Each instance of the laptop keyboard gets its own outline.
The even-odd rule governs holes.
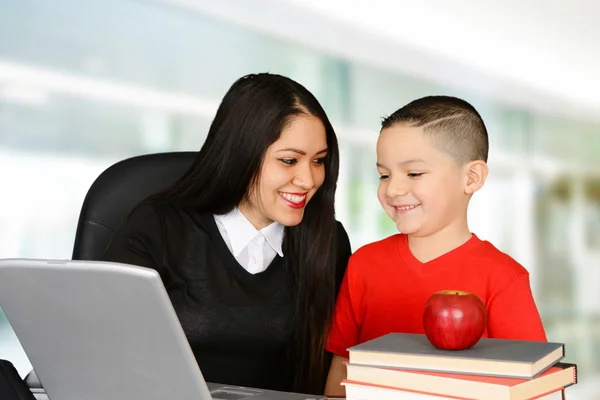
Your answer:
[[[254,396],[263,393],[261,390],[259,390],[241,387],[236,387],[222,386],[212,390],[210,393],[213,400],[233,400],[250,399]]]
[[[249,397],[251,397],[246,394],[235,393],[229,392],[222,392],[219,391],[211,393],[213,400],[236,400],[245,399]]]
[[[239,400],[248,398],[250,396],[246,394],[233,393],[227,392],[217,392],[215,393],[211,393],[213,400]],[[33,393],[36,400],[50,400],[48,396],[44,393]]]

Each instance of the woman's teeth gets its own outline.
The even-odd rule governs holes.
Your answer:
[[[281,193],[281,196],[290,201],[295,203],[299,203],[306,199],[306,195],[298,196],[300,195],[294,195],[286,193]]]

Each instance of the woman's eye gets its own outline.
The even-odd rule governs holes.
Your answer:
[[[390,176],[388,175],[383,174],[381,175],[380,175],[379,179],[382,180],[384,180],[388,178]]]
[[[282,158],[278,160],[287,165],[294,165],[297,161],[296,159],[292,158]]]
[[[318,158],[313,161],[314,163],[319,164],[319,165],[324,164],[325,160],[325,157],[321,157],[323,158]]]
[[[423,175],[423,173],[408,173],[407,176],[411,178],[415,178],[419,177]]]

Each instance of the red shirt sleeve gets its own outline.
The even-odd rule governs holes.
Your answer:
[[[491,299],[488,306],[488,328],[489,336],[493,338],[498,338],[539,341],[547,341],[546,335],[543,327],[542,322],[533,297],[530,286],[529,274],[525,273],[515,278],[507,287]]]
[[[351,266],[352,256],[342,283],[336,303],[331,326],[326,345],[326,349],[334,354],[348,358],[349,356],[348,348],[358,344],[361,322],[357,317],[353,303],[358,300],[352,297],[353,291],[351,285],[353,279],[351,278],[352,270]]]

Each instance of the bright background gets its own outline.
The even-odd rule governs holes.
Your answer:
[[[287,75],[307,86],[323,104],[339,134],[342,162],[336,213],[348,231],[354,248],[394,233],[394,227],[376,202],[377,177],[374,147],[381,119],[414,98],[434,93],[465,97],[481,111],[491,137],[490,176],[485,188],[474,197],[469,217],[472,230],[521,262],[531,273],[533,290],[550,340],[566,343],[567,361],[579,364],[580,384],[568,390],[569,398],[585,400],[600,399],[600,145],[600,27],[595,21],[600,14],[600,4],[593,0],[560,1],[394,0],[347,1],[321,0],[53,0],[0,0],[0,257],[70,258],[78,214],[87,189],[100,172],[120,159],[149,152],[199,149],[220,99],[234,80],[247,73],[267,71]],[[0,358],[11,359],[24,376],[31,366],[5,318],[0,314]]]

